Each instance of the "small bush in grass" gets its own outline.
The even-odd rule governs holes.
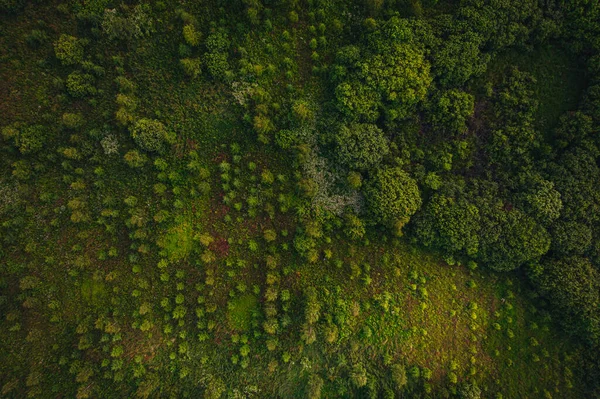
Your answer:
[[[90,95],[94,95],[98,93],[98,91],[94,85],[95,84],[95,80],[93,76],[89,74],[78,71],[75,71],[67,76],[66,84],[67,92],[73,97],[77,98],[81,98]]]
[[[60,60],[63,65],[73,65],[78,63],[82,61],[84,53],[84,42],[76,37],[66,34],[62,34],[54,45],[55,55]]]
[[[263,234],[264,238],[267,242],[271,242],[275,241],[277,237],[277,233],[273,230],[271,229],[267,229],[269,230],[265,230]]]
[[[183,28],[183,35],[185,40],[187,44],[193,47],[199,46],[201,38],[201,33],[197,31],[194,25],[192,24],[186,24]]]
[[[64,113],[62,117],[62,125],[69,129],[76,129],[80,127],[84,124],[84,119],[82,115],[78,113]]]
[[[353,383],[356,387],[363,387],[367,384],[368,380],[367,373],[366,369],[362,363],[357,363],[352,366],[352,369],[350,375],[351,379]]]
[[[202,69],[202,64],[200,58],[184,58],[179,61],[186,75],[194,79],[201,75]]]
[[[456,374],[457,373],[451,372],[449,373],[448,374],[448,379],[451,384],[457,384],[458,382],[458,378]]]
[[[139,168],[143,166],[147,162],[147,158],[145,155],[141,154],[136,150],[132,150],[127,152],[124,156],[125,161],[130,167],[135,168]]]
[[[175,140],[175,136],[170,132],[167,129],[161,122],[153,119],[142,118],[135,123],[131,129],[131,133],[134,140],[142,149],[152,152],[160,152],[164,150],[167,144],[173,144]]]

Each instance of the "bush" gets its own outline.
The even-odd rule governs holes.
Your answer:
[[[310,374],[308,378],[307,385],[307,397],[310,399],[317,399],[321,398],[321,394],[324,383],[323,379],[316,374]]]
[[[186,75],[194,79],[201,75],[201,62],[200,58],[185,58],[180,60],[181,65]]]
[[[380,163],[385,155],[389,153],[389,143],[383,132],[376,125],[370,124],[362,124],[354,123],[340,128],[335,138],[338,150],[337,154],[341,162],[352,169],[367,170],[372,168]]]
[[[188,44],[193,47],[199,46],[201,37],[201,33],[196,30],[195,26],[191,24],[188,24],[184,26],[183,31],[183,35],[186,42]]]
[[[405,366],[400,364],[395,364],[391,366],[391,378],[393,382],[395,387],[398,391],[402,390],[408,381]]]
[[[386,167],[376,171],[374,175],[368,182],[365,188],[365,195],[368,206],[377,221],[391,227],[395,228],[397,233],[401,234],[402,227],[409,221],[411,216],[419,209],[422,203],[419,189],[415,181],[404,171],[398,167]]]
[[[7,126],[2,129],[2,135],[5,140],[12,140],[21,153],[24,154],[34,153],[40,150],[46,144],[48,135],[45,127],[41,125],[22,126],[16,125]]]
[[[81,98],[90,95],[94,95],[98,92],[94,85],[95,84],[95,80],[93,76],[89,74],[83,73],[79,71],[73,71],[67,78],[66,85],[68,93],[72,96],[76,98]]]
[[[136,122],[131,131],[132,136],[135,142],[144,150],[152,152],[160,152],[164,151],[166,144],[173,144],[175,139],[173,134],[167,130],[165,126],[160,121],[143,118]]]
[[[62,34],[54,45],[55,55],[60,60],[63,65],[73,65],[78,63],[83,60],[84,50],[83,42],[77,38],[73,36]]]
[[[357,363],[353,365],[350,375],[351,379],[353,383],[356,387],[364,387],[367,383],[368,379],[366,369],[362,363]]]
[[[136,150],[132,150],[127,152],[124,156],[124,158],[126,162],[129,166],[133,168],[137,168],[141,167],[147,162],[147,158],[145,155],[141,154]]]
[[[62,117],[62,125],[69,129],[76,129],[82,126],[84,122],[84,119],[82,115],[78,113],[64,113]]]

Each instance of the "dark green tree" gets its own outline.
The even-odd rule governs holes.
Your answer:
[[[371,124],[366,124],[354,123],[349,125],[345,125],[340,128],[335,138],[337,146],[337,154],[341,162],[351,169],[362,170],[368,170],[378,165],[389,151],[389,143],[382,130],[375,125]]]
[[[402,227],[409,221],[411,216],[421,207],[422,202],[420,192],[416,182],[410,177],[408,173],[398,167],[387,167],[376,170],[372,178],[367,183],[365,189],[365,195],[368,206],[377,221],[395,229],[397,234],[401,234]]]

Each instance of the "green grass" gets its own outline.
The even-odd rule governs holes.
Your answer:
[[[533,307],[527,296],[528,290],[519,283],[516,276],[501,275],[478,270],[472,271],[463,266],[449,266],[438,258],[402,244],[396,245],[372,245],[359,249],[351,259],[343,256],[353,251],[338,243],[340,254],[347,261],[371,263],[371,282],[367,287],[364,282],[365,273],[353,281],[349,280],[350,271],[344,268],[337,273],[330,263],[323,273],[323,266],[307,266],[299,271],[304,276],[322,276],[317,282],[310,277],[302,282],[308,286],[328,287],[322,290],[326,304],[322,318],[339,318],[340,309],[337,298],[344,298],[348,306],[353,302],[359,305],[358,315],[348,316],[339,340],[332,344],[325,344],[324,350],[332,355],[349,351],[355,341],[360,342],[359,357],[371,359],[370,367],[378,370],[385,355],[391,357],[390,361],[432,370],[430,383],[436,387],[447,382],[451,363],[456,362],[459,382],[475,379],[488,390],[488,396],[499,391],[505,397],[517,397],[528,391],[534,397],[545,389],[563,398],[578,397],[582,392],[577,388],[569,389],[563,374],[566,367],[572,367],[578,363],[578,346],[555,332],[555,328],[546,314]],[[506,332],[510,327],[515,335],[511,339]],[[535,338],[538,346],[531,346],[530,339]],[[500,323],[502,330],[496,330],[493,323]],[[469,281],[475,282],[475,288],[469,288]],[[367,326],[372,332],[365,334]],[[537,328],[530,327],[534,322]]]
[[[258,302],[255,296],[251,294],[247,294],[237,298],[231,302],[232,308],[228,310],[227,317],[230,327],[235,330],[243,332],[247,331],[251,328],[252,314],[258,310]]]

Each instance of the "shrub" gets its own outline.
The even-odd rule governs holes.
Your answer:
[[[193,47],[195,47],[199,45],[200,44],[201,34],[202,33],[198,32],[193,24],[186,24],[183,29],[183,35],[186,42],[188,44]]]
[[[420,207],[422,202],[419,189],[415,181],[404,171],[398,167],[386,167],[376,171],[374,175],[365,188],[365,197],[370,210],[377,221],[391,227],[395,228],[397,233],[401,234],[402,227],[408,222],[410,218]]]
[[[402,390],[408,381],[405,366],[400,364],[395,364],[391,366],[391,378],[397,390]]]
[[[79,71],[73,71],[67,78],[66,85],[68,93],[72,96],[76,98],[80,98],[84,97],[88,95],[94,95],[98,92],[94,85],[95,84],[95,80],[93,76],[89,74],[83,73]]]
[[[82,61],[84,53],[84,49],[83,42],[77,38],[73,36],[62,34],[54,45],[55,55],[60,60],[63,65],[73,65],[78,63]]]
[[[310,399],[317,399],[321,398],[321,393],[324,383],[323,379],[316,374],[310,374],[308,378],[307,385],[307,397]]]
[[[2,129],[2,135],[7,140],[12,139],[22,154],[34,153],[42,149],[45,144],[46,144],[48,135],[46,129],[41,125],[22,126],[22,127],[14,125],[12,126],[7,126]]]
[[[71,129],[76,129],[82,126],[84,122],[84,119],[82,115],[78,113],[64,113],[62,117],[62,123],[66,128]]]
[[[137,121],[131,130],[131,133],[134,140],[142,149],[152,152],[163,152],[166,144],[173,144],[175,139],[173,134],[167,130],[167,129],[160,121],[143,118]]]
[[[352,369],[350,375],[351,379],[353,383],[356,387],[364,387],[367,383],[368,379],[366,369],[362,363],[357,363],[352,366]]]
[[[201,75],[201,60],[198,58],[185,58],[180,60],[183,69],[186,75],[194,79]]]
[[[133,168],[137,168],[141,167],[147,162],[147,158],[145,155],[141,154],[136,150],[132,150],[127,152],[124,156],[124,158],[126,162],[129,166]]]

